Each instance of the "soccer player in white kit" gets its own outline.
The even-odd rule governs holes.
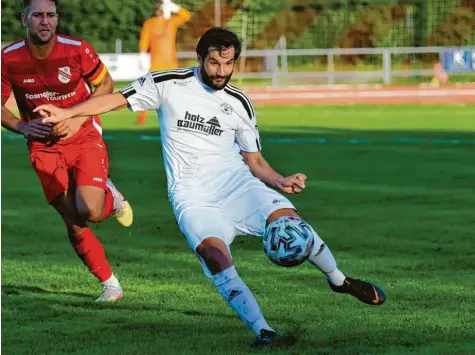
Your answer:
[[[236,235],[252,235],[263,236],[269,225],[290,217],[299,218],[296,209],[288,199],[275,190],[291,194],[300,193],[305,187],[306,176],[300,173],[285,177],[274,171],[261,154],[261,146],[254,108],[248,96],[229,82],[241,50],[241,43],[234,33],[226,29],[215,27],[203,34],[196,48],[199,67],[151,72],[139,78],[117,93],[93,97],[83,103],[68,109],[59,109],[52,105],[42,105],[36,108],[46,117],[44,122],[58,122],[67,118],[99,114],[127,106],[131,111],[158,110],[169,196],[179,227],[200,260],[206,275],[212,279],[219,293],[241,318],[257,335],[252,345],[270,344],[277,335],[266,321],[254,296],[238,274],[233,264],[229,248]],[[374,284],[345,276],[338,268],[332,253],[315,231],[310,227],[313,232],[314,246],[308,260],[326,275],[330,286],[335,292],[351,294],[366,304],[379,305],[385,301],[385,296],[381,289]]]

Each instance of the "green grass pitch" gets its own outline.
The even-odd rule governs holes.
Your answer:
[[[240,275],[254,293],[270,324],[284,337],[278,346],[253,351],[247,346],[254,336],[226,305],[202,272],[198,261],[177,229],[167,198],[165,177],[155,114],[150,112],[146,126],[138,128],[134,124],[136,115],[124,110],[103,116],[103,124],[111,161],[111,177],[134,206],[136,223],[126,230],[112,220],[93,226],[125,291],[125,298],[115,305],[96,305],[93,301],[100,292],[100,286],[75,255],[69,244],[59,217],[46,203],[39,183],[30,165],[24,143],[2,133],[2,300],[2,351],[6,354],[372,354],[474,354],[475,274],[475,106],[291,106],[286,107],[257,107],[264,156],[281,174],[306,173],[309,179],[304,193],[290,198],[331,248],[342,270],[351,276],[377,282],[387,293],[387,303],[380,307],[366,306],[350,296],[332,293],[322,275],[309,264],[289,269],[277,267],[267,260],[256,237],[237,237],[232,248],[235,263]]]

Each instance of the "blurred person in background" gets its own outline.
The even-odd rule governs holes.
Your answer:
[[[142,28],[139,45],[140,57],[140,65],[141,69],[149,71],[157,71],[178,68],[178,61],[176,53],[176,36],[178,27],[189,21],[191,16],[190,12],[184,8],[170,1],[162,0],[157,2],[155,16],[145,21]],[[144,124],[147,115],[147,111],[141,111],[138,116],[137,121],[138,126]],[[147,55],[148,51],[150,54],[150,61]]]

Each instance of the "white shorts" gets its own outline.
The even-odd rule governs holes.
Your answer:
[[[209,201],[204,204],[198,201],[194,204],[187,200],[187,208],[181,211],[177,219],[179,229],[186,237],[190,246],[194,251],[206,238],[215,237],[220,239],[229,247],[237,235],[253,235],[262,237],[265,231],[267,218],[275,211],[281,209],[295,209],[292,203],[284,196],[268,187],[255,177],[251,176],[237,186],[231,187],[232,191],[228,196],[212,205]],[[198,255],[206,275],[210,277],[211,273]]]

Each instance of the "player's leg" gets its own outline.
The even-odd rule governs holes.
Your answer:
[[[95,223],[100,223],[112,214],[113,210],[113,198],[111,193],[101,187],[84,185],[77,185],[75,191],[75,204],[79,215],[85,220]]]
[[[109,167],[107,150],[101,136],[98,134],[89,143],[78,148],[80,151],[71,161],[73,175],[76,185],[76,206],[81,216],[86,216],[90,222],[99,223],[106,219],[112,214],[122,226],[129,227],[133,221],[133,212],[130,205],[108,177],[108,171]]]
[[[269,333],[271,338],[275,334],[265,319],[253,294],[239,276],[233,264],[231,255],[229,251],[229,245],[237,234],[231,222],[222,213],[219,209],[207,207],[196,207],[185,210],[180,217],[178,224],[181,231],[186,237],[191,247],[199,257],[206,275],[212,279],[219,293],[227,303],[256,334],[264,334]]]
[[[90,272],[102,282],[107,282],[113,275],[109,264],[105,256],[104,249],[91,230],[87,227],[87,219],[79,217],[74,202],[74,187],[69,185],[70,180],[67,165],[63,158],[62,154],[56,151],[48,152],[31,152],[30,159],[35,171],[40,179],[45,195],[48,201],[58,212],[61,216],[66,226],[69,239],[74,249],[83,262],[88,268]]]
[[[111,215],[112,215],[118,220],[120,224],[127,227],[131,225],[133,220],[133,213],[129,203],[125,201],[123,197],[115,187],[110,179],[107,180],[106,184],[101,184],[101,187],[93,185],[82,185],[87,183],[84,178],[79,177],[78,184],[79,184],[76,189],[76,206],[80,215],[85,217],[89,222],[100,223]]]
[[[72,185],[67,193],[59,194],[51,203],[61,216],[65,224],[70,242],[73,248],[78,256],[89,270],[103,285],[103,291],[97,301],[115,301],[120,300],[123,296],[122,290],[119,281],[113,273],[110,265],[106,257],[105,251],[101,243],[87,224],[87,218],[79,214],[76,207],[74,194],[76,194]]]
[[[325,243],[310,225],[307,224],[313,233],[314,243],[313,249],[308,259],[310,263],[316,267],[325,274],[332,290],[339,293],[347,293],[352,295],[362,302],[372,305],[379,305],[383,304],[386,298],[382,290],[377,286],[371,283],[345,276],[337,267],[336,261],[331,251]],[[291,216],[300,218],[295,209],[279,209],[270,214],[266,221],[266,226],[279,219]]]
[[[121,222],[117,215],[118,210],[117,203],[121,208],[126,202],[112,184],[112,190],[108,181],[108,157],[106,148],[101,135],[93,130],[89,140],[79,146],[71,147],[63,153],[71,172],[74,189],[70,189],[71,194],[74,198],[74,205],[77,217],[81,221],[86,220],[99,223],[112,214]],[[103,280],[104,275],[100,275],[100,281],[104,284],[103,292],[97,301],[114,301],[122,298],[122,290],[119,282],[111,270],[107,270],[108,278]],[[82,237],[86,236],[91,242],[85,245],[90,245],[91,255],[95,261],[103,265],[108,264],[103,247],[88,228],[84,233],[74,234],[74,240],[83,244]],[[131,213],[127,224],[120,224],[128,226],[132,223],[132,213]],[[89,251],[88,247],[79,248],[79,252]]]

